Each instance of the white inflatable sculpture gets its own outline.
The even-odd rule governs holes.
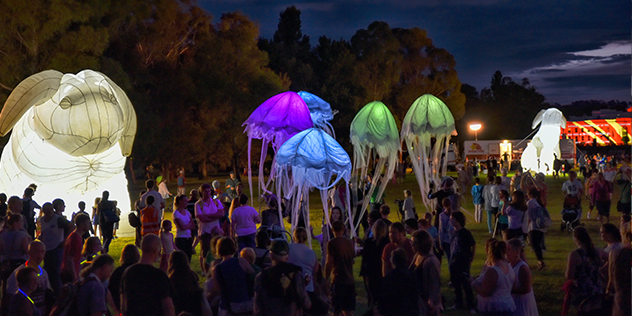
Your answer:
[[[110,191],[110,200],[116,200],[122,212],[121,220],[126,222],[131,206],[124,169],[126,158],[131,152],[137,126],[135,111],[125,92],[104,74],[88,69],[75,74],[66,74],[53,70],[48,70],[30,76],[19,84],[8,98],[0,114],[0,135],[4,136],[13,128],[13,133],[0,158],[0,192],[21,197],[25,188],[32,182],[38,185],[34,199],[40,203],[49,202],[56,198],[62,198],[67,206],[66,217],[76,211],[78,201],[86,201],[88,214],[96,196],[100,197],[104,190]],[[121,225],[120,229],[124,229],[126,225]]]
[[[532,140],[527,146],[522,154],[521,163],[524,169],[547,173],[547,166],[550,174],[553,170],[554,154],[559,158],[561,157],[560,153],[559,144],[561,129],[566,127],[566,120],[561,111],[554,108],[550,108],[545,110],[541,110],[536,116],[532,124],[532,128],[536,128],[537,125],[540,124],[539,130],[534,136]]]

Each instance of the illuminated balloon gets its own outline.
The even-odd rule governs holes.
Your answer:
[[[532,140],[525,149],[521,158],[522,167],[528,170],[532,170],[537,173],[542,172],[546,172],[547,168],[547,164],[551,173],[553,169],[553,163],[555,158],[554,153],[561,160],[559,144],[561,129],[566,127],[566,120],[561,111],[555,108],[542,109],[536,116],[532,124],[533,129],[540,125],[538,132],[534,136]]]
[[[328,121],[332,120],[336,112],[332,111],[330,104],[319,97],[306,91],[301,91],[297,93],[305,102],[308,107],[314,126],[322,129],[328,133],[331,136],[335,138],[335,133],[333,128]]]
[[[425,94],[414,101],[407,113],[402,124],[401,137],[402,142],[405,142],[410,155],[412,166],[418,182],[423,202],[426,206],[430,207],[429,193],[431,184],[440,185],[441,177],[445,175],[447,170],[447,158],[450,136],[456,134],[454,119],[448,107],[438,98],[429,94]],[[444,153],[443,165],[441,165],[441,157]],[[436,140],[432,144],[432,139]]]
[[[105,190],[109,191],[113,200],[117,200],[122,211],[128,212],[131,207],[124,170],[126,158],[131,152],[137,126],[135,111],[124,91],[104,74],[88,69],[75,74],[63,74],[54,70],[47,70],[28,77],[13,90],[0,113],[0,134],[4,135],[13,130],[9,143],[4,149],[0,161],[0,192],[21,196],[25,188],[32,183],[37,184],[36,198],[41,202],[51,201],[55,198],[62,198],[70,209],[74,209],[80,199],[89,204]],[[126,220],[127,216],[120,216]]]

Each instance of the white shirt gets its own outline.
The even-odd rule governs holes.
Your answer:
[[[246,206],[241,206],[234,209],[231,215],[231,221],[234,225],[235,229],[235,236],[245,236],[255,234],[257,230],[256,227],[255,218],[259,215],[257,211],[253,207],[245,205]]]
[[[215,220],[210,222],[202,222],[199,217],[201,215],[208,215],[217,214],[219,211],[224,209],[222,203],[217,200],[211,199],[211,203],[207,204],[201,198],[195,205],[195,212],[197,220],[199,224],[199,234],[211,234],[212,229],[219,226],[219,220]]]
[[[173,218],[175,224],[176,219],[180,219],[180,221],[183,225],[187,225],[192,219],[191,214],[185,209],[184,215],[180,214],[181,213],[177,210],[176,209],[173,213]],[[187,229],[180,229],[179,225],[177,223],[176,226],[176,238],[190,238],[191,236],[191,230]]]
[[[562,190],[564,192],[568,195],[577,196],[583,191],[583,184],[577,179],[575,179],[572,183],[570,179],[563,183]]]
[[[415,218],[415,213],[413,209],[415,208],[415,206],[412,198],[410,197],[409,197],[404,200],[402,208],[403,208],[405,215],[405,219]]]

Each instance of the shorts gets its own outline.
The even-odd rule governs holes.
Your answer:
[[[342,311],[355,311],[356,305],[356,299],[355,284],[331,284],[332,306],[335,313],[339,313]]]
[[[596,201],[595,204],[595,206],[597,210],[599,215],[609,217],[610,215],[611,201]]]
[[[212,235],[207,233],[203,233],[200,237],[201,251],[201,255],[204,257],[206,257],[207,253],[211,250],[211,243]]]

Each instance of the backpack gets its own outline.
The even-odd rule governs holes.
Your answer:
[[[49,315],[54,316],[79,315],[79,312],[77,302],[77,298],[79,291],[81,287],[84,283],[81,281],[76,281],[76,282],[64,284],[61,289],[60,293],[55,302]]]
[[[552,220],[548,211],[545,207],[540,207],[537,213],[534,217],[534,225],[536,229],[547,229],[551,226],[552,222]]]
[[[115,210],[111,209],[106,209],[108,210],[103,210],[103,215],[107,223],[115,223],[120,221],[120,217],[117,214]]]

